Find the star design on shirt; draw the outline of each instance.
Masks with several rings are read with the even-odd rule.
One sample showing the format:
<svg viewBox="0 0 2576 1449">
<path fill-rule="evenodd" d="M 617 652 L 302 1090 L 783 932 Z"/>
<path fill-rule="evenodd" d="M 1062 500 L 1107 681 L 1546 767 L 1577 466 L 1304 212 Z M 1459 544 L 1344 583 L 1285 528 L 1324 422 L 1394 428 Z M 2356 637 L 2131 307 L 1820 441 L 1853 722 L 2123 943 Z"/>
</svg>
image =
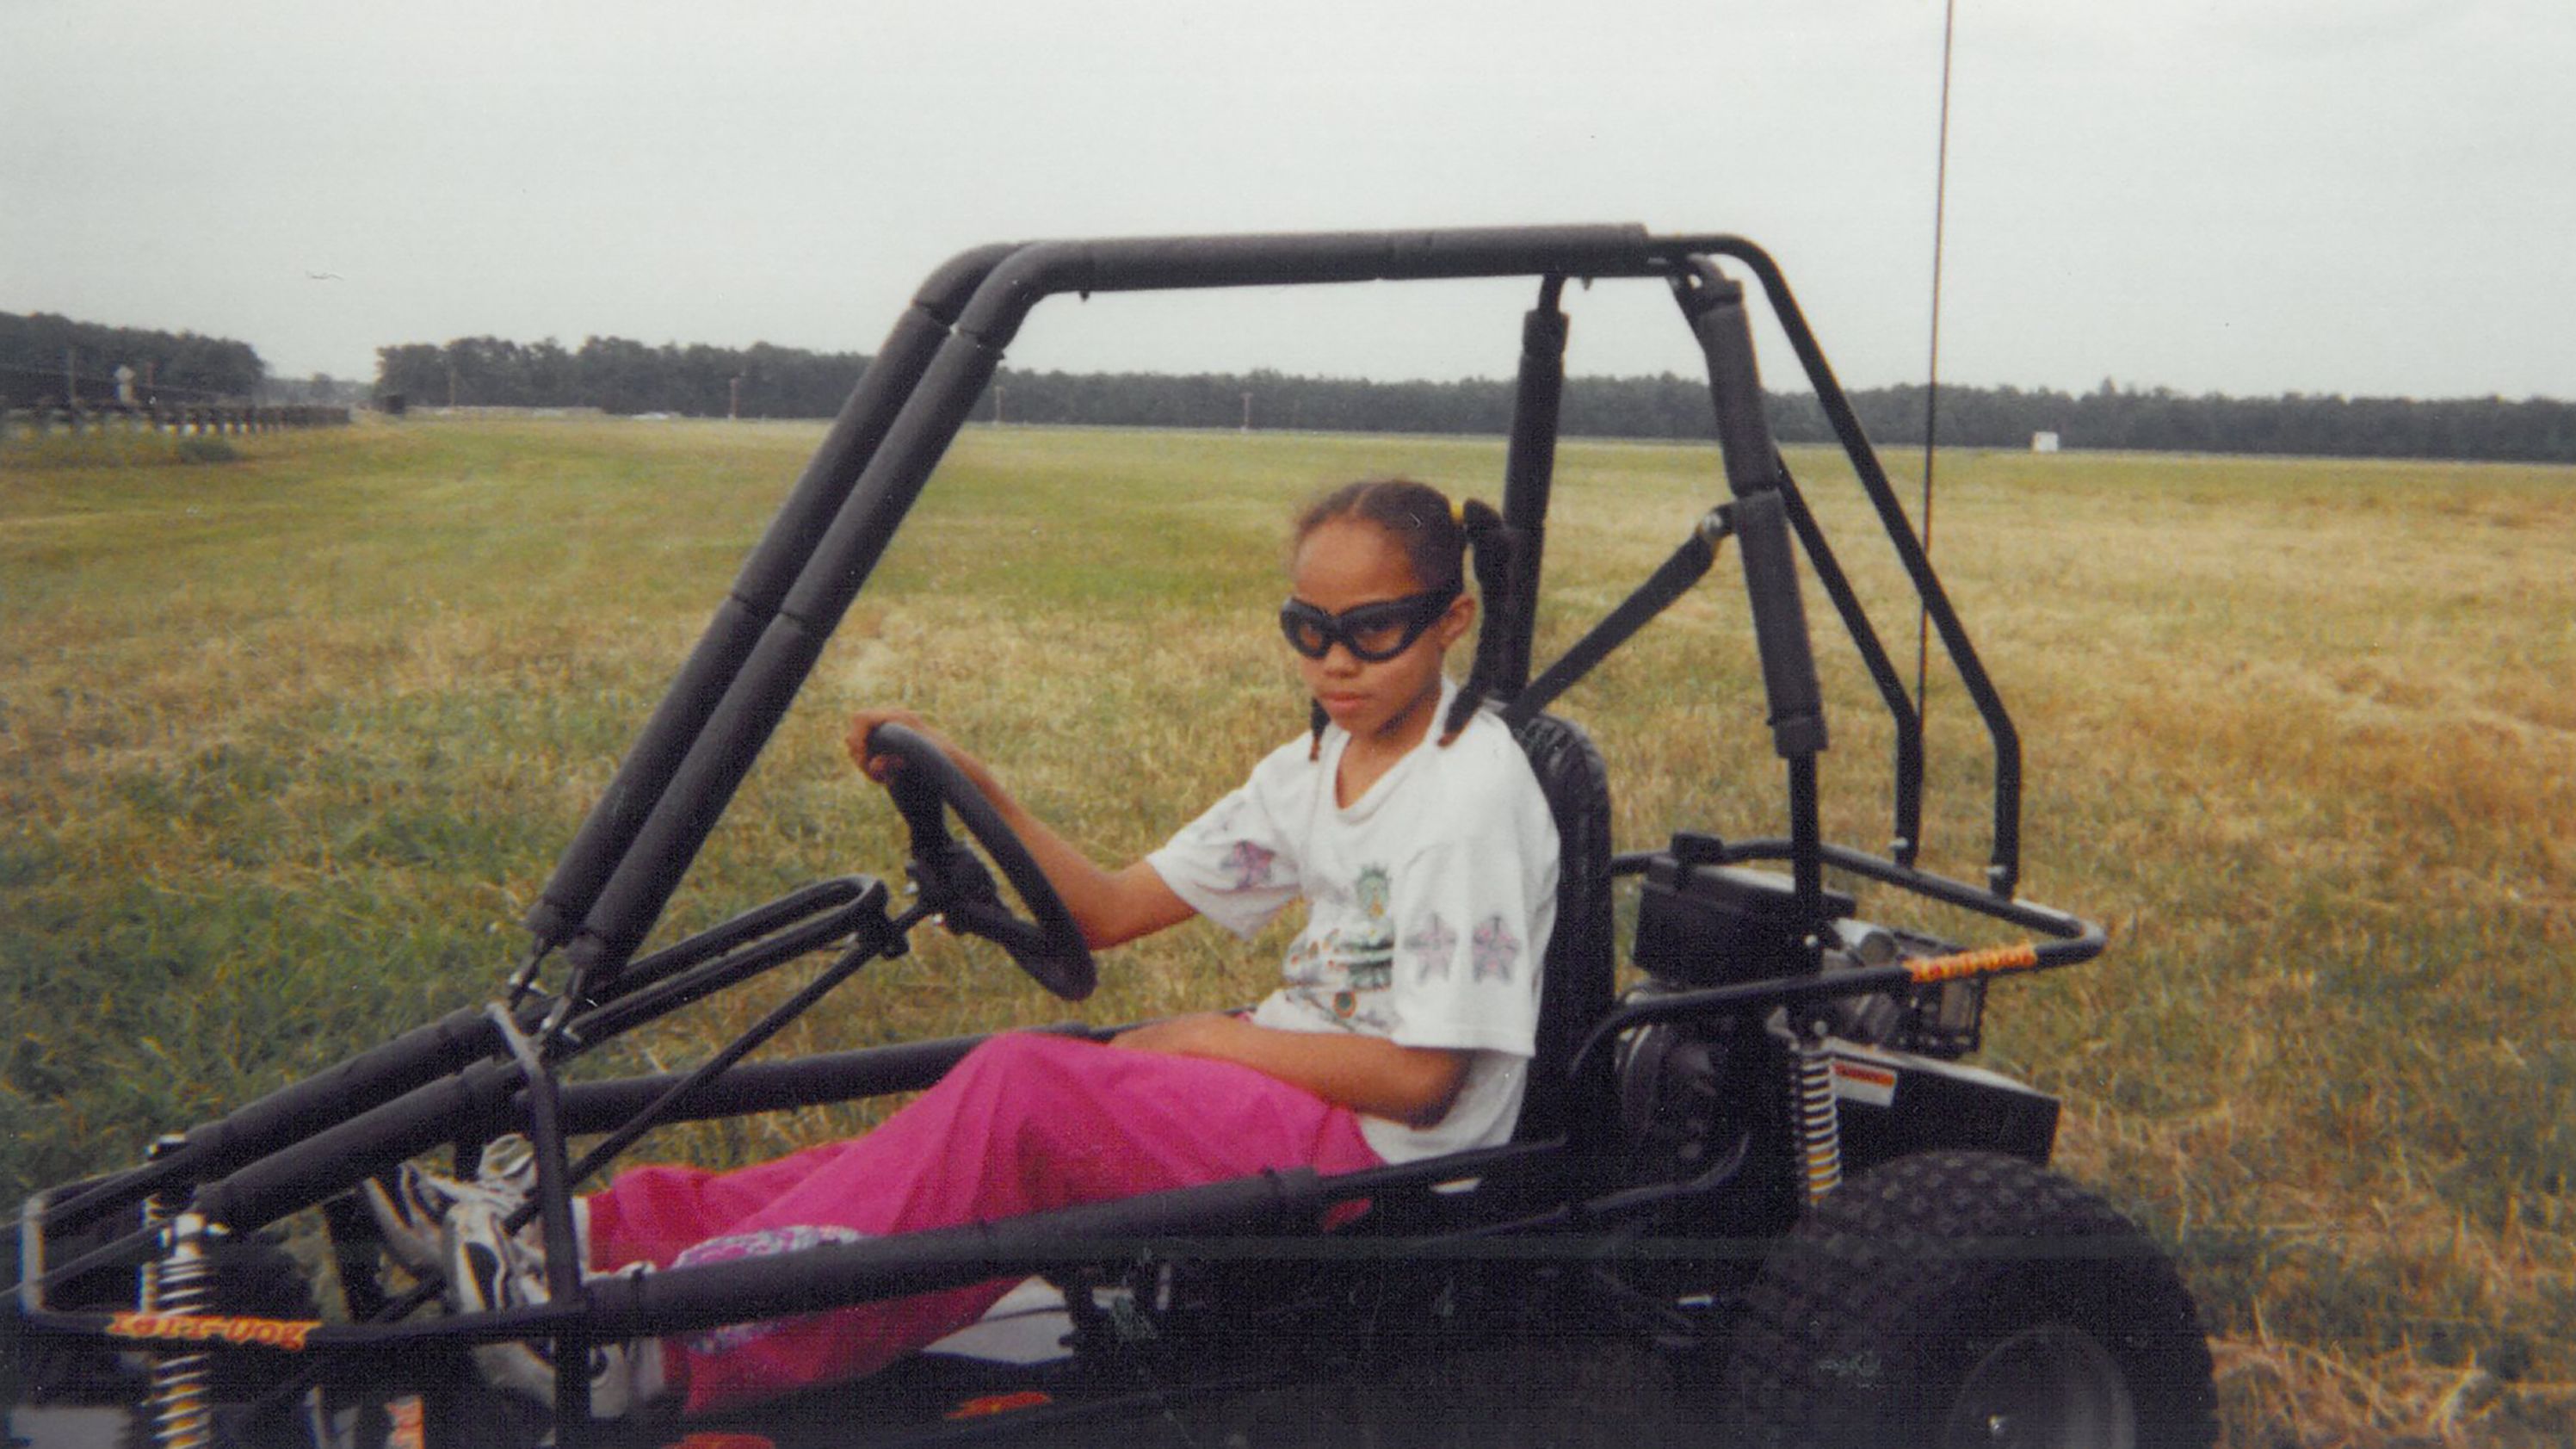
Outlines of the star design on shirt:
<svg viewBox="0 0 2576 1449">
<path fill-rule="evenodd" d="M 1233 889 L 1248 890 L 1270 883 L 1276 852 L 1249 841 L 1239 841 L 1223 858 L 1223 863 L 1234 875 Z"/>
<path fill-rule="evenodd" d="M 1418 979 L 1428 980 L 1434 976 L 1449 977 L 1452 968 L 1458 935 L 1435 913 L 1430 914 L 1401 944 L 1416 964 Z"/>
<path fill-rule="evenodd" d="M 1512 970 L 1522 948 L 1501 915 L 1497 914 L 1475 928 L 1472 944 L 1472 980 L 1480 981 L 1490 976 L 1507 984 L 1512 978 Z"/>
</svg>

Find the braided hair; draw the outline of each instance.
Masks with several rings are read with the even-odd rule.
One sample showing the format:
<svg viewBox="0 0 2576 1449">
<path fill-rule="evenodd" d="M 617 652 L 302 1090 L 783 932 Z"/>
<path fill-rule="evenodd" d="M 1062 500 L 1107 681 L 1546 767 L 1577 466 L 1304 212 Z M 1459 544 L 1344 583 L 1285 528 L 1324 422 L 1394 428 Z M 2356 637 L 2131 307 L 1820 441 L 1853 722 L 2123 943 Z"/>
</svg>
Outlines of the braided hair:
<svg viewBox="0 0 2576 1449">
<path fill-rule="evenodd" d="M 1295 519 L 1292 549 L 1325 524 L 1344 519 L 1360 519 L 1381 527 L 1401 548 L 1425 591 L 1463 592 L 1465 568 L 1470 558 L 1484 606 L 1470 675 L 1443 718 L 1438 743 L 1444 749 L 1458 737 L 1479 707 L 1498 669 L 1501 641 L 1493 626 L 1512 587 L 1517 538 L 1490 504 L 1469 498 L 1454 506 L 1438 489 L 1410 479 L 1390 478 L 1349 483 L 1315 500 Z M 1310 701 L 1310 759 L 1318 759 L 1327 716 L 1320 701 Z"/>
</svg>

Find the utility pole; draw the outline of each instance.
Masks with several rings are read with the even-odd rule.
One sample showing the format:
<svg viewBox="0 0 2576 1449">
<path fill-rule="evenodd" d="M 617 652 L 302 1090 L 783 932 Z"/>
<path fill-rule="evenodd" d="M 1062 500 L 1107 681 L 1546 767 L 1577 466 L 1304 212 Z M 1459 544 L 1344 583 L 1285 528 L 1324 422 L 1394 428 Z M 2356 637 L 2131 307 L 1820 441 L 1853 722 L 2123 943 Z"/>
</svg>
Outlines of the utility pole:
<svg viewBox="0 0 2576 1449">
<path fill-rule="evenodd" d="M 1251 425 L 1253 394 L 1252 390 L 1245 390 L 1242 394 L 1243 411 L 1240 431 L 1248 433 Z"/>
<path fill-rule="evenodd" d="M 728 421 L 738 421 L 741 388 L 743 379 L 738 373 L 729 379 L 729 404 Z"/>
<path fill-rule="evenodd" d="M 999 427 L 1004 421 L 1004 399 L 1007 389 L 997 382 L 993 387 L 994 401 L 994 412 L 992 422 Z"/>
</svg>

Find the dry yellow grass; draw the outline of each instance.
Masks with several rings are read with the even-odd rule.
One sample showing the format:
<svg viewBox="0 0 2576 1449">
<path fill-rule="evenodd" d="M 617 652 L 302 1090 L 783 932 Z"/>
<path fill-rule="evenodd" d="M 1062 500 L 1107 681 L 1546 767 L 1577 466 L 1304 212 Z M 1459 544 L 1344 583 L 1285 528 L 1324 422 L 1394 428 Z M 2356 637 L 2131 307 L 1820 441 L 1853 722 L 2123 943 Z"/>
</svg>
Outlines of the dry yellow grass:
<svg viewBox="0 0 2576 1449">
<path fill-rule="evenodd" d="M 2576 469 L 1959 453 L 1945 457 L 1936 549 L 1952 591 L 2014 708 L 2027 744 L 2027 893 L 2112 924 L 2102 962 L 1996 991 L 1988 1060 L 2066 1096 L 2062 1159 L 2172 1243 L 2208 1308 L 2232 1438 L 2243 1445 L 2560 1444 L 2576 1433 L 2576 1010 L 2565 984 L 2576 947 Z M 811 427 L 565 423 L 420 425 L 251 441 L 223 468 L 0 452 L 0 948 L 10 963 L 0 1165 L 9 1192 L 126 1158 L 154 1129 L 210 1114 L 403 1025 L 486 994 L 519 947 L 515 924 L 818 434 Z M 839 760 L 840 717 L 862 701 L 918 706 L 984 752 L 1035 805 L 1108 858 L 1151 847 L 1302 720 L 1290 673 L 1268 635 L 1285 514 L 1317 485 L 1397 470 L 1491 496 L 1501 447 L 1478 440 L 1003 431 L 965 436 L 674 904 L 667 933 L 825 873 L 899 870 L 898 828 Z M 1732 561 L 1565 702 L 1605 743 L 1626 847 L 1684 825 L 1773 834 L 1779 795 Z M 1587 443 L 1563 451 L 1543 637 L 1565 643 L 1661 559 L 1722 490 L 1706 452 Z M 867 973 L 774 1052 L 967 1030 L 1069 1014 L 984 950 L 926 938 L 922 952 Z M 1249 997 L 1273 969 L 1264 954 L 1197 927 L 1118 953 L 1087 1016 L 1109 1021 Z M 1836 837 L 1882 846 L 1888 745 L 1864 678 L 1811 594 L 1834 728 L 1825 815 Z M 1928 863 L 1971 879 L 1983 868 L 1989 764 L 1956 682 L 1934 672 Z M 1801 454 L 1794 463 L 1910 671 L 1912 618 L 1835 462 Z M 677 1134 L 656 1148 L 735 1158 L 848 1128 L 848 1113 Z M 783 987 L 634 1043 L 622 1060 L 684 1061 Z"/>
</svg>

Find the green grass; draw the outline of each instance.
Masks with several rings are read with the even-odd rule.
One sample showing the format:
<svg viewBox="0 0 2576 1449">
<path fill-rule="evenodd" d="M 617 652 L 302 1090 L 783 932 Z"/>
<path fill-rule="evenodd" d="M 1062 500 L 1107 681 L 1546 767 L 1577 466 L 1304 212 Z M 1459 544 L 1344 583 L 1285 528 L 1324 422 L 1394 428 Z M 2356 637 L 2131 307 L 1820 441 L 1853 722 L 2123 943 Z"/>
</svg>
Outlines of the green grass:
<svg viewBox="0 0 2576 1449">
<path fill-rule="evenodd" d="M 2562 1442 L 2576 1427 L 2576 1016 L 2576 569 L 2576 469 L 1961 452 L 1943 460 L 1937 557 L 2025 735 L 2027 893 L 2110 922 L 2115 945 L 2100 963 L 1995 990 L 1987 1059 L 2066 1097 L 2062 1159 L 2173 1243 L 2209 1312 L 2237 1443 Z M 113 438 L 0 448 L 0 1196 L 128 1160 L 147 1142 L 492 991 L 521 948 L 524 911 L 820 434 L 808 426 L 574 422 L 381 425 L 238 440 L 233 463 L 188 468 Z M 1036 808 L 1109 859 L 1148 850 L 1303 720 L 1292 673 L 1270 633 L 1287 513 L 1316 488 L 1394 471 L 1492 496 L 1502 447 L 1488 440 L 1007 430 L 961 438 L 668 913 L 663 938 L 821 874 L 900 871 L 899 829 L 839 756 L 842 718 L 862 702 L 916 706 L 983 752 Z M 1622 846 L 1650 845 L 1679 825 L 1773 834 L 1779 793 L 1733 560 L 1567 700 L 1612 760 Z M 1689 448 L 1577 444 L 1563 450 L 1543 640 L 1564 644 L 1661 560 L 1721 490 L 1712 456 Z M 870 971 L 772 1051 L 810 1050 L 1067 1016 L 992 951 L 931 942 Z M 1249 998 L 1275 966 L 1202 926 L 1117 952 L 1087 1016 L 1102 1022 Z M 1824 813 L 1837 838 L 1883 845 L 1888 742 L 1863 676 L 1811 593 L 1834 732 Z M 1927 863 L 1966 878 L 1983 869 L 1990 765 L 1956 681 L 1934 672 Z M 1837 464 L 1800 454 L 1794 464 L 1910 669 L 1911 614 Z M 662 1139 L 659 1150 L 738 1159 L 849 1126 L 846 1114 L 814 1114 Z M 784 988 L 772 986 L 621 1048 L 602 1068 L 685 1061 Z"/>
</svg>

